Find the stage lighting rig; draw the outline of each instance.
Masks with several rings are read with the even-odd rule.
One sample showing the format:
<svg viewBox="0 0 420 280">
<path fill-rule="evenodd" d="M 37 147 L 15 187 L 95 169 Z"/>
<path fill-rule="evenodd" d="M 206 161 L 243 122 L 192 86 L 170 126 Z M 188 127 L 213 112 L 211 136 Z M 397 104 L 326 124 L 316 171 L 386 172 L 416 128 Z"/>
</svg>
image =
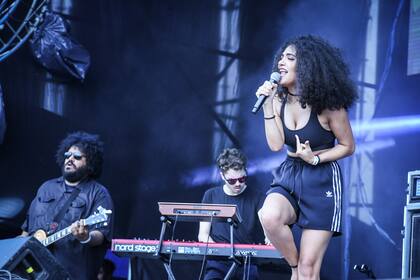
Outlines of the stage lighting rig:
<svg viewBox="0 0 420 280">
<path fill-rule="evenodd" d="M 48 0 L 0 0 L 0 62 L 5 59 L 13 53 L 28 40 L 31 35 L 42 21 L 43 16 L 47 9 Z"/>
</svg>

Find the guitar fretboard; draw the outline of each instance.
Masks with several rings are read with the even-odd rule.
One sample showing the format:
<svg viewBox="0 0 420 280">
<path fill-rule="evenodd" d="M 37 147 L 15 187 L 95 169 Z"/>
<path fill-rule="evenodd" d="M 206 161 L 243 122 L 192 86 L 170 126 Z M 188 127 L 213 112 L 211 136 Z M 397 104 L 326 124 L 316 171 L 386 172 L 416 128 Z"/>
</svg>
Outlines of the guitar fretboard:
<svg viewBox="0 0 420 280">
<path fill-rule="evenodd" d="M 99 227 L 99 225 L 103 226 L 107 226 L 108 213 L 109 215 L 113 212 L 100 206 L 98 208 L 99 213 L 96 213 L 92 215 L 85 219 L 80 220 L 80 223 L 85 226 L 89 226 L 96 225 L 96 227 Z M 45 246 L 47 246 L 71 234 L 71 225 L 47 237 L 43 240 L 41 240 L 45 235 L 45 231 L 42 236 L 43 237 L 38 238 L 37 236 L 37 239 Z"/>
<path fill-rule="evenodd" d="M 44 240 L 42 242 L 43 245 L 46 246 L 47 246 L 65 237 L 70 234 L 71 234 L 71 227 L 68 227 L 55 233 L 49 236 Z"/>
</svg>

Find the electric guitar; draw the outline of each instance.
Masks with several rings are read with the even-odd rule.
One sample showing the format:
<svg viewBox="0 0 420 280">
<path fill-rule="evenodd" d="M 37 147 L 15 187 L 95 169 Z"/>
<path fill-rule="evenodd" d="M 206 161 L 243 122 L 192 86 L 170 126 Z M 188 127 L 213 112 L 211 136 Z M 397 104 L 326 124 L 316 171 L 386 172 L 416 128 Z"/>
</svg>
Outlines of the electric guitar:
<svg viewBox="0 0 420 280">
<path fill-rule="evenodd" d="M 67 227 L 49 236 L 48 237 L 44 230 L 38 230 L 34 233 L 34 237 L 41 242 L 44 246 L 48 246 L 53 243 L 71 234 L 71 229 L 72 225 Z M 108 215 L 112 213 L 112 211 L 106 209 L 101 206 L 97 207 L 98 213 L 95 213 L 85 219 L 80 220 L 81 224 L 86 226 L 95 225 L 103 222 L 103 226 L 107 226 Z"/>
</svg>

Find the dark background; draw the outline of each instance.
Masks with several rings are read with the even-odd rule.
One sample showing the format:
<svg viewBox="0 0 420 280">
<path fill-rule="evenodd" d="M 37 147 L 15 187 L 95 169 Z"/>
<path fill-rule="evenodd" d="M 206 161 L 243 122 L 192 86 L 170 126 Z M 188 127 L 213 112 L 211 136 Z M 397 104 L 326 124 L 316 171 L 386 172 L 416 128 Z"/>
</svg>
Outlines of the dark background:
<svg viewBox="0 0 420 280">
<path fill-rule="evenodd" d="M 79 130 L 100 134 L 106 145 L 104 172 L 100 180 L 110 191 L 115 204 L 115 238 L 158 238 L 160 225 L 156 201 L 199 202 L 203 193 L 211 185 L 205 184 L 193 188 L 185 185 L 181 177 L 197 167 L 213 166 L 212 143 L 214 120 L 209 112 L 214 102 L 218 79 L 217 71 L 220 10 L 219 1 L 166 0 L 160 1 L 125 0 L 121 1 L 102 0 L 98 1 L 74 1 L 67 19 L 71 25 L 71 35 L 89 51 L 92 63 L 84 82 L 54 77 L 46 79 L 46 71 L 34 61 L 27 43 L 0 65 L 0 83 L 3 89 L 7 123 L 7 131 L 4 142 L 0 146 L 0 197 L 21 199 L 25 203 L 23 208 L 14 218 L 3 221 L 3 237 L 10 236 L 23 221 L 26 210 L 38 187 L 46 179 L 60 175 L 54 156 L 57 145 L 67 133 Z M 239 88 L 240 98 L 240 111 L 236 136 L 250 160 L 273 156 L 266 144 L 261 116 L 252 116 L 249 111 L 255 100 L 254 90 L 269 76 L 273 55 L 282 42 L 292 36 L 311 33 L 323 36 L 343 51 L 343 56 L 350 66 L 355 81 L 362 65 L 369 5 L 370 1 L 264 1 L 242 0 L 240 6 L 240 46 L 237 54 L 240 74 Z M 395 146 L 374 152 L 374 192 L 371 215 L 395 243 L 384 238 L 375 227 L 348 216 L 346 222 L 351 224 L 350 246 L 348 250 L 343 245 L 344 237 L 333 239 L 324 262 L 323 279 L 344 279 L 343 262 L 347 253 L 349 265 L 366 263 L 373 268 L 377 276 L 383 278 L 400 277 L 403 215 L 407 171 L 419 169 L 418 132 L 394 134 L 390 130 L 389 134 L 395 142 Z M 405 1 L 396 29 L 396 42 L 391 69 L 377 107 L 376 118 L 416 115 L 420 114 L 418 94 L 419 75 L 406 76 L 408 39 L 409 1 Z M 378 37 L 378 80 L 383 71 L 390 33 L 399 1 L 381 1 Z M 44 89 L 47 83 L 64 88 L 63 115 L 57 115 L 42 108 Z M 180 239 L 195 240 L 199 228 L 191 224 L 179 224 L 176 234 Z M 270 172 L 264 172 L 251 177 L 250 184 L 265 190 L 271 181 Z M 363 275 L 349 270 L 349 279 L 361 279 Z"/>
</svg>

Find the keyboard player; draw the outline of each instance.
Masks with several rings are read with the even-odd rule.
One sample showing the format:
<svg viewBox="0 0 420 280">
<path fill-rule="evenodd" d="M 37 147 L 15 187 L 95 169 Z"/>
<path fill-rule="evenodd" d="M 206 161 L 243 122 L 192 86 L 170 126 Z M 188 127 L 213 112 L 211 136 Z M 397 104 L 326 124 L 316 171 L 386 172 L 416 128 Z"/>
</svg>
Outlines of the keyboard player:
<svg viewBox="0 0 420 280">
<path fill-rule="evenodd" d="M 233 243 L 250 244 L 264 243 L 264 234 L 258 218 L 258 211 L 262 207 L 266 194 L 246 185 L 247 177 L 246 165 L 247 160 L 244 154 L 238 149 L 232 148 L 230 149 L 225 149 L 218 157 L 216 162 L 219 169 L 221 177 L 225 185 L 208 189 L 203 196 L 202 203 L 227 204 L 233 204 L 237 205 L 239 213 L 242 218 L 242 222 L 233 230 Z M 230 229 L 228 223 L 220 223 L 200 222 L 198 240 L 201 242 L 213 242 L 230 243 Z M 206 268 L 205 280 L 224 279 L 231 265 L 231 262 L 223 261 L 208 260 Z M 259 279 L 258 269 L 254 264 L 246 267 L 241 266 L 236 269 L 235 274 L 229 279 L 243 279 L 243 274 L 246 273 L 246 279 Z"/>
</svg>

